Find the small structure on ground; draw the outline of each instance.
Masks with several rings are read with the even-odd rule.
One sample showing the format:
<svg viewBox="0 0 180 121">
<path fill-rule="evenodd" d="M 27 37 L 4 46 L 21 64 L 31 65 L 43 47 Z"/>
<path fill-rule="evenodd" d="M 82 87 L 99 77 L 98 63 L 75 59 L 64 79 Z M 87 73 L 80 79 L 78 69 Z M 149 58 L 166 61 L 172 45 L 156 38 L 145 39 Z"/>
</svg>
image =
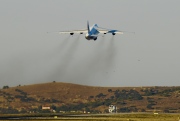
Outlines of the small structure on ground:
<svg viewBox="0 0 180 121">
<path fill-rule="evenodd" d="M 109 105 L 109 113 L 116 113 L 117 111 L 117 107 L 114 105 Z"/>
</svg>

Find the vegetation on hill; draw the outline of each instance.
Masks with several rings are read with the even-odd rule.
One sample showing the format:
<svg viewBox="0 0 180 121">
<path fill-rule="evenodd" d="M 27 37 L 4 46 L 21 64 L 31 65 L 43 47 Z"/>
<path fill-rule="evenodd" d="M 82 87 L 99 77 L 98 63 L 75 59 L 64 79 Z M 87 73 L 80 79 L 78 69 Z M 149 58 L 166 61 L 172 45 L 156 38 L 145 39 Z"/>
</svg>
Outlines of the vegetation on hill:
<svg viewBox="0 0 180 121">
<path fill-rule="evenodd" d="M 74 84 L 54 82 L 51 83 L 39 84 L 24 86 L 20 86 L 14 87 L 4 86 L 0 91 L 0 113 L 45 113 L 54 112 L 58 113 L 71 112 L 77 112 L 81 113 L 85 111 L 85 112 L 96 113 L 107 113 L 108 111 L 109 105 L 116 105 L 118 109 L 117 108 L 117 112 L 147 112 L 151 111 L 162 112 L 180 112 L 180 87 L 100 87 L 86 86 Z M 43 109 L 43 107 L 50 107 L 50 109 Z"/>
</svg>

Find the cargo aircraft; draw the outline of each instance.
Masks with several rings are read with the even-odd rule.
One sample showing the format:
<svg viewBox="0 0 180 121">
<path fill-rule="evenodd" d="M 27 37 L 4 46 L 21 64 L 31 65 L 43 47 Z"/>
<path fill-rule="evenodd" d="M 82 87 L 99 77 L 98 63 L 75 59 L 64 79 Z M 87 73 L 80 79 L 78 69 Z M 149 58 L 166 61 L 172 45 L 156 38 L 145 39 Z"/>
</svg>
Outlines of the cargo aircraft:
<svg viewBox="0 0 180 121">
<path fill-rule="evenodd" d="M 98 27 L 98 25 L 96 24 L 92 25 L 94 26 L 89 27 L 89 23 L 87 20 L 87 29 L 76 30 L 68 31 L 60 31 L 59 34 L 67 34 L 74 35 L 75 33 L 80 34 L 86 34 L 85 37 L 87 40 L 92 40 L 96 41 L 98 36 L 99 36 L 98 34 L 100 33 L 105 34 L 110 33 L 114 36 L 116 34 L 123 34 L 123 31 L 116 30 L 103 28 L 102 27 Z"/>
</svg>

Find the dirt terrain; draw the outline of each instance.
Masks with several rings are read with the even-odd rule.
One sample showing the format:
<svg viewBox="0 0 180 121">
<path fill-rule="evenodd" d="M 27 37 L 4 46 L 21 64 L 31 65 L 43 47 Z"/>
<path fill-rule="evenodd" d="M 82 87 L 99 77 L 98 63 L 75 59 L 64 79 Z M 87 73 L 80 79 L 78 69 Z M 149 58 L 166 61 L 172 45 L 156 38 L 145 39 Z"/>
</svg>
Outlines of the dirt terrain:
<svg viewBox="0 0 180 121">
<path fill-rule="evenodd" d="M 38 108 L 40 106 L 52 106 L 50 105 L 60 106 L 70 104 L 74 104 L 74 105 L 82 103 L 98 102 L 108 100 L 113 104 L 118 106 L 118 108 L 127 108 L 131 110 L 136 109 L 135 112 L 146 112 L 154 110 L 162 112 L 166 111 L 169 112 L 179 112 L 180 108 L 180 87 L 102 87 L 88 86 L 68 83 L 56 82 L 52 82 L 48 83 L 30 85 L 27 85 L 14 87 L 10 87 L 6 89 L 0 89 L 0 108 L 7 108 L 11 107 L 18 110 L 22 109 Z M 122 92 L 125 92 L 125 94 L 130 95 L 132 90 L 138 93 L 143 99 L 135 99 L 135 97 L 130 97 L 134 95 L 132 95 L 127 98 L 119 98 L 114 94 L 119 94 L 120 97 Z M 96 109 L 102 112 L 106 109 L 108 109 L 108 105 L 101 105 L 96 107 Z"/>
</svg>

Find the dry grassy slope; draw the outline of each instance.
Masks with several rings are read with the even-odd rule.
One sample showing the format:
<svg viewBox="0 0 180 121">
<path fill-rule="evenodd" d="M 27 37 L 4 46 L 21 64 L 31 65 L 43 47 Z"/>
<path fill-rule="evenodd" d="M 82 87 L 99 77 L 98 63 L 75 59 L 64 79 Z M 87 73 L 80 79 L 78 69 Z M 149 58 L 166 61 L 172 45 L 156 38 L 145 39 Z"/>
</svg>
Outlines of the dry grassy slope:
<svg viewBox="0 0 180 121">
<path fill-rule="evenodd" d="M 75 84 L 58 82 L 49 82 L 51 83 L 37 84 L 24 86 L 12 87 L 8 89 L 4 89 L 1 91 L 9 93 L 14 96 L 20 94 L 19 92 L 15 91 L 17 89 L 22 90 L 28 94 L 28 97 L 32 97 L 36 99 L 36 100 L 47 99 L 54 99 L 62 101 L 64 103 L 77 103 L 81 102 L 85 103 L 90 101 L 94 101 L 95 98 L 89 98 L 90 96 L 94 96 L 94 97 L 99 94 L 102 93 L 106 95 L 106 99 L 113 95 L 114 92 L 110 93 L 109 91 L 108 93 L 108 89 L 112 89 L 112 91 L 125 89 L 126 90 L 134 89 L 140 93 L 144 93 L 140 90 L 147 88 L 145 89 L 155 88 L 159 90 L 163 90 L 168 88 L 170 87 L 101 87 L 87 86 Z M 153 100 L 158 103 L 156 105 L 157 109 L 167 107 L 177 108 L 179 106 L 180 108 L 180 96 L 178 96 L 173 93 L 170 97 L 162 97 L 159 100 L 160 96 L 152 96 Z M 145 99 L 136 101 L 126 100 L 126 105 L 124 106 L 136 106 L 137 108 L 141 108 L 145 109 L 148 104 L 147 97 L 148 96 L 144 96 L 144 98 Z M 29 102 L 30 103 L 24 102 L 19 101 L 21 100 L 16 99 L 15 100 L 8 104 L 14 107 L 18 107 L 27 106 L 27 107 L 37 105 L 44 105 L 39 102 Z M 56 103 L 57 105 L 61 105 L 63 103 Z"/>
<path fill-rule="evenodd" d="M 115 90 L 120 88 L 102 87 L 97 87 L 87 86 L 75 84 L 68 83 L 56 82 L 55 83 L 51 82 L 51 83 L 38 84 L 25 86 L 14 87 L 4 90 L 5 91 L 13 95 L 15 95 L 19 93 L 15 91 L 15 89 L 19 89 L 24 91 L 25 92 L 30 96 L 35 98 L 39 98 L 54 99 L 60 100 L 67 103 L 69 102 L 78 101 L 78 99 L 84 102 L 88 101 L 89 96 L 95 96 L 100 93 L 107 94 L 107 98 L 108 96 L 109 93 L 108 90 L 109 89 Z"/>
</svg>

